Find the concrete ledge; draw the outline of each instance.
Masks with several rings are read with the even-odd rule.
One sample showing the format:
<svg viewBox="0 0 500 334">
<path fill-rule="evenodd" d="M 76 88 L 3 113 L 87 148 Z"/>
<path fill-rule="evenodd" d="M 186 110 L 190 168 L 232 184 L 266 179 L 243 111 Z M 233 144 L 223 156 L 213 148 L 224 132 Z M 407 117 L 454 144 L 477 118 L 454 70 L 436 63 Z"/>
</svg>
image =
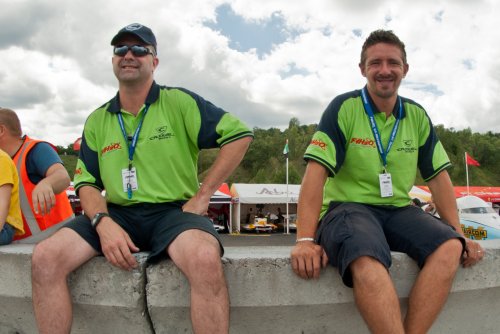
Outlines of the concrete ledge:
<svg viewBox="0 0 500 334">
<path fill-rule="evenodd" d="M 104 257 L 98 257 L 90 261 L 78 270 L 71 274 L 68 280 L 74 303 L 73 333 L 152 333 L 151 324 L 146 307 L 145 292 L 145 254 L 137 254 L 140 267 L 132 272 L 126 272 L 115 268 L 106 261 Z M 0 315 L 0 333 L 37 333 L 32 306 L 31 291 L 31 256 L 34 245 L 23 245 L 17 244 L 0 247 L 0 304 L 2 308 Z"/>
<path fill-rule="evenodd" d="M 330 267 L 322 271 L 321 279 L 314 281 L 303 281 L 292 273 L 289 257 L 290 247 L 227 247 L 223 262 L 231 299 L 231 333 L 364 333 L 368 332 L 355 307 L 351 290 L 343 286 L 335 269 Z M 192 333 L 189 315 L 189 287 L 182 273 L 168 260 L 153 266 L 146 265 L 144 252 L 137 255 L 140 266 L 137 270 L 126 272 L 113 267 L 102 257 L 94 258 L 69 277 L 70 286 L 74 303 L 73 333 Z M 472 268 L 459 270 L 446 306 L 431 332 L 436 333 L 498 333 L 500 326 L 498 311 L 500 296 L 500 240 L 481 242 L 487 250 L 486 259 Z M 0 315 L 0 333 L 37 333 L 31 305 L 31 259 L 32 245 L 11 245 L 0 247 L 0 302 L 3 306 Z M 418 273 L 418 267 L 405 254 L 393 253 L 393 264 L 391 271 L 404 310 L 410 289 Z"/>
</svg>

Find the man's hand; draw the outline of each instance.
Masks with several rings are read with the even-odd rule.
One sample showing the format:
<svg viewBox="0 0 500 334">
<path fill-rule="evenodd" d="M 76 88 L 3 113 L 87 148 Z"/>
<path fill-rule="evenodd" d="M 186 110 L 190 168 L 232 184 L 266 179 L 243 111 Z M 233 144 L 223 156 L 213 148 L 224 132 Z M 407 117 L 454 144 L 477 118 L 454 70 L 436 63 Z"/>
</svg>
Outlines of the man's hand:
<svg viewBox="0 0 500 334">
<path fill-rule="evenodd" d="M 32 196 L 32 201 L 34 210 L 36 214 L 40 214 L 45 215 L 49 214 L 51 210 L 56 204 L 56 200 L 54 192 L 52 187 L 50 183 L 43 178 L 36 186 L 33 191 Z"/>
<path fill-rule="evenodd" d="M 132 254 L 132 252 L 138 252 L 139 250 L 132 241 L 127 233 L 115 222 L 109 217 L 104 217 L 97 226 L 97 231 L 99 235 L 103 253 L 108 261 L 113 265 L 124 270 L 131 270 L 137 267 L 137 262 L 135 258 Z"/>
<path fill-rule="evenodd" d="M 309 279 L 311 278 L 318 279 L 320 274 L 320 269 L 325 267 L 328 262 L 328 258 L 322 247 L 311 241 L 304 241 L 302 242 L 298 242 L 292 250 L 291 254 L 292 268 L 297 275 L 304 279 Z"/>
<path fill-rule="evenodd" d="M 463 260 L 462 263 L 463 267 L 469 267 L 479 262 L 483 258 L 485 253 L 483 248 L 482 248 L 480 244 L 468 238 L 465 238 L 466 242 L 465 252 L 463 256 Z"/>
<path fill-rule="evenodd" d="M 188 212 L 199 215 L 203 216 L 207 215 L 207 211 L 209 206 L 210 197 L 204 199 L 197 195 L 193 196 L 189 201 L 184 204 L 182 208 L 183 212 Z"/>
</svg>

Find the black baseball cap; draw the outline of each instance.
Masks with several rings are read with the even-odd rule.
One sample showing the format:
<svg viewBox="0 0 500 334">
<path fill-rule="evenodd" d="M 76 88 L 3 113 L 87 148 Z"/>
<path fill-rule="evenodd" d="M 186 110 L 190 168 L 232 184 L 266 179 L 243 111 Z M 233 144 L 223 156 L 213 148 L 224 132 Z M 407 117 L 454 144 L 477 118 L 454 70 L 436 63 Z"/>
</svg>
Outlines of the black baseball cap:
<svg viewBox="0 0 500 334">
<path fill-rule="evenodd" d="M 151 29 L 145 26 L 138 23 L 132 23 L 123 28 L 115 35 L 111 41 L 111 45 L 116 45 L 120 38 L 126 35 L 132 35 L 137 37 L 145 43 L 154 47 L 156 52 L 157 46 L 156 39 Z"/>
</svg>

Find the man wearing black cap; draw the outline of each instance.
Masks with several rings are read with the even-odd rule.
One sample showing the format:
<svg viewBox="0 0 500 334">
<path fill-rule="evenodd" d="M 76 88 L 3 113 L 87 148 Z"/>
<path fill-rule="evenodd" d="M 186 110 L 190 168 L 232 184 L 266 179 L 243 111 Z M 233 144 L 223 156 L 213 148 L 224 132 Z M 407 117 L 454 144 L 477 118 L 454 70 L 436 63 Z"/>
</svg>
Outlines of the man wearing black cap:
<svg viewBox="0 0 500 334">
<path fill-rule="evenodd" d="M 75 189 L 79 194 L 85 215 L 77 217 L 49 239 L 37 245 L 33 253 L 32 266 L 33 300 L 38 327 L 41 333 L 70 333 L 72 320 L 71 300 L 66 281 L 67 275 L 94 256 L 102 253 L 110 263 L 125 270 L 132 270 L 138 266 L 132 252 L 149 251 L 148 262 L 155 262 L 167 256 L 178 266 L 190 282 L 191 292 L 191 317 L 194 333 L 227 333 L 229 325 L 229 300 L 220 258 L 223 248 L 210 220 L 205 216 L 211 196 L 239 164 L 253 137 L 252 132 L 235 117 L 188 90 L 161 86 L 154 81 L 153 74 L 158 64 L 156 39 L 151 29 L 139 24 L 131 24 L 118 32 L 111 42 L 114 48 L 113 69 L 119 83 L 119 92 L 115 97 L 93 112 L 87 119 L 83 133 L 80 155 L 75 174 Z M 197 176 L 197 159 L 200 149 L 220 147 L 218 156 L 200 188 Z M 106 189 L 105 199 L 100 193 Z"/>
</svg>

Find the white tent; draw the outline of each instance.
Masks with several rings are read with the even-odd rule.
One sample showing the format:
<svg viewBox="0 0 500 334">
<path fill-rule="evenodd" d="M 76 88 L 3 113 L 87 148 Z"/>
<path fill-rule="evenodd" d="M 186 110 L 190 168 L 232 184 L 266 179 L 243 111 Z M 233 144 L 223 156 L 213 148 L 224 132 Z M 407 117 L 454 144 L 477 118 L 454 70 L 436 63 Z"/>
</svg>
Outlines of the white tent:
<svg viewBox="0 0 500 334">
<path fill-rule="evenodd" d="M 241 204 L 274 204 L 297 203 L 300 191 L 300 185 L 272 184 L 240 184 L 236 183 L 231 185 L 231 193 L 233 204 L 233 211 L 234 217 L 233 221 L 236 225 L 236 230 L 240 232 L 240 226 Z"/>
<path fill-rule="evenodd" d="M 409 193 L 409 196 L 412 198 L 417 198 L 421 201 L 424 202 L 428 202 L 431 198 L 431 193 L 416 186 L 413 186 Z"/>
</svg>

